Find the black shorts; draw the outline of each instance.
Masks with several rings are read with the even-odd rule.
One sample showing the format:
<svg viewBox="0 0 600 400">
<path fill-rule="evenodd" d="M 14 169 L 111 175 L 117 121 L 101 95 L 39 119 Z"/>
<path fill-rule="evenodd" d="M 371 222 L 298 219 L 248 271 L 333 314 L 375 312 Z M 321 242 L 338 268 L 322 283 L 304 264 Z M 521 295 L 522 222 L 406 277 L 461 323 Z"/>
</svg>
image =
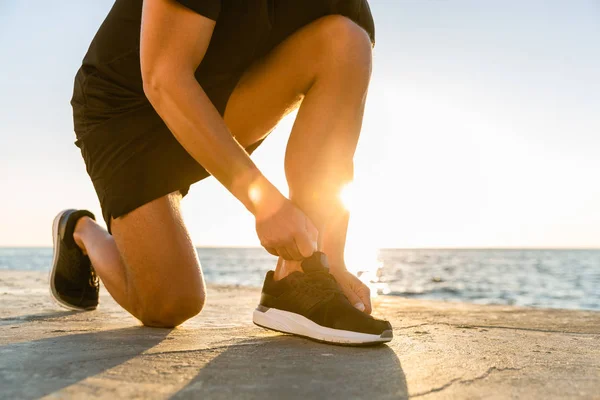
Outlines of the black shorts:
<svg viewBox="0 0 600 400">
<path fill-rule="evenodd" d="M 185 196 L 192 184 L 209 176 L 208 172 L 190 156 L 175 138 L 144 96 L 139 71 L 139 45 L 125 51 L 109 60 L 99 61 L 100 57 L 92 53 L 92 48 L 102 46 L 93 42 L 76 76 L 72 101 L 75 131 L 77 138 L 76 144 L 80 149 L 101 205 L 103 217 L 110 233 L 110 219 L 120 217 L 151 201 L 176 191 Z M 197 79 L 218 111 L 223 117 L 229 97 L 246 69 L 257 59 L 262 57 L 298 29 L 323 16 L 334 14 L 345 15 L 363 27 L 369 34 L 374 44 L 374 26 L 367 0 L 254 0 L 256 10 L 242 14 L 236 8 L 223 6 L 217 20 L 209 48 L 196 74 Z M 118 16 L 118 7 L 130 7 L 131 2 L 117 0 L 111 12 Z M 110 39 L 110 25 L 106 20 L 96 36 L 105 35 Z M 247 148 L 250 154 L 261 144 L 262 140 Z M 246 27 L 252 35 L 244 35 L 240 27 Z M 131 29 L 139 31 L 139 25 Z M 119 45 L 112 40 L 111 46 Z"/>
</svg>

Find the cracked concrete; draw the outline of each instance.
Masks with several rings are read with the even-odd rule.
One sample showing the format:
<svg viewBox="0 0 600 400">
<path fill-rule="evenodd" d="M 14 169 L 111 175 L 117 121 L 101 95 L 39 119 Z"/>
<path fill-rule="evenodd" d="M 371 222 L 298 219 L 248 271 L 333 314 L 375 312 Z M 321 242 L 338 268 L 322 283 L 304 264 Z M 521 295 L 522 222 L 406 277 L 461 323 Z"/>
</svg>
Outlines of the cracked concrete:
<svg viewBox="0 0 600 400">
<path fill-rule="evenodd" d="M 420 397 L 432 393 L 441 391 L 447 388 L 457 382 L 464 385 L 472 383 L 479 380 L 487 378 L 492 372 L 496 371 L 500 372 L 508 370 L 513 371 L 521 371 L 523 368 L 504 368 L 490 367 L 487 371 L 479 376 L 475 377 L 471 379 L 464 379 L 456 378 L 439 387 L 433 388 L 424 392 L 416 393 L 410 393 L 410 398 Z"/>
<path fill-rule="evenodd" d="M 434 399 L 493 398 L 600 399 L 600 312 L 552 310 L 425 301 L 383 296 L 376 299 L 376 312 L 392 321 L 396 337 L 390 344 L 373 348 L 351 348 L 331 346 L 266 331 L 251 324 L 251 313 L 258 298 L 258 290 L 225 286 L 210 286 L 207 306 L 201 315 L 174 330 L 143 328 L 102 290 L 100 309 L 85 313 L 65 311 L 49 300 L 45 273 L 0 271 L 0 398 L 156 398 L 257 399 L 306 398 Z"/>
</svg>

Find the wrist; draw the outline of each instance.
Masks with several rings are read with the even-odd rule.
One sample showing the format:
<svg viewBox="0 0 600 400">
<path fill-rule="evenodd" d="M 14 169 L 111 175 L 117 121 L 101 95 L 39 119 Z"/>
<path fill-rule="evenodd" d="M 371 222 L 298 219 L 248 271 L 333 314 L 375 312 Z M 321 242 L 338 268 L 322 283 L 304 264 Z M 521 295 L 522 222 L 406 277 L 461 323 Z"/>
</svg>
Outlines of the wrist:
<svg viewBox="0 0 600 400">
<path fill-rule="evenodd" d="M 256 217 L 264 215 L 279 199 L 284 197 L 262 174 L 257 168 L 251 170 L 237 175 L 233 180 L 229 188 L 230 192 Z"/>
<path fill-rule="evenodd" d="M 259 177 L 261 178 L 256 179 L 249 185 L 248 190 L 249 206 L 246 208 L 254 215 L 256 219 L 261 219 L 268 218 L 279 210 L 287 199 L 279 191 L 276 187 L 263 176 Z"/>
</svg>

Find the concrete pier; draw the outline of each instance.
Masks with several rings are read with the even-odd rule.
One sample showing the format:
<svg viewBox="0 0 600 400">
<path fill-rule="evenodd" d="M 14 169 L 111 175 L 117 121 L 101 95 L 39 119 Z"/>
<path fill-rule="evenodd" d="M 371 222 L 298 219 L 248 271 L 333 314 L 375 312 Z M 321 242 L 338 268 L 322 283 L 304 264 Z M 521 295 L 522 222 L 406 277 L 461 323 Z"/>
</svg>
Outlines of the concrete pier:
<svg viewBox="0 0 600 400">
<path fill-rule="evenodd" d="M 101 304 L 97 311 L 81 313 L 67 311 L 54 304 L 49 295 L 46 275 L 38 272 L 0 271 L 0 399 L 65 398 L 106 398 L 299 399 L 445 399 L 484 398 L 563 399 L 567 398 L 600 399 L 600 312 L 538 309 L 414 300 L 384 296 L 375 299 L 376 314 L 389 318 L 394 327 L 394 340 L 388 345 L 370 348 L 337 347 L 264 330 L 251 324 L 251 315 L 258 299 L 259 289 L 209 285 L 207 306 L 200 315 L 174 330 L 144 328 L 116 304 L 105 291 L 101 291 Z"/>
</svg>

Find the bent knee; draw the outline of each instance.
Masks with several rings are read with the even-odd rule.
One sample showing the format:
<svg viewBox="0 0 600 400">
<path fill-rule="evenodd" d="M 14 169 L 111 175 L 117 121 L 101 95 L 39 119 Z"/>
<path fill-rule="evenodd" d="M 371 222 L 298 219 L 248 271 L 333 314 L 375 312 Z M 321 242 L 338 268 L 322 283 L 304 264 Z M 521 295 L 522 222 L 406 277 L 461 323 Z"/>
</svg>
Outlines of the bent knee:
<svg viewBox="0 0 600 400">
<path fill-rule="evenodd" d="M 315 73 L 326 79 L 339 79 L 345 82 L 353 82 L 353 88 L 366 92 L 370 80 L 372 69 L 372 50 L 370 38 L 365 30 L 348 18 L 340 15 L 331 15 L 322 18 L 315 23 L 316 33 L 313 37 L 314 44 L 313 48 L 314 54 L 312 58 L 316 69 Z"/>
<path fill-rule="evenodd" d="M 138 309 L 137 316 L 145 326 L 165 328 L 171 328 L 179 325 L 200 313 L 205 303 L 205 294 L 204 290 L 200 290 L 196 293 L 185 296 L 180 294 L 169 298 L 168 296 L 158 296 L 151 301 L 148 301 Z"/>
<path fill-rule="evenodd" d="M 341 15 L 329 15 L 319 20 L 319 30 L 322 41 L 320 41 L 322 48 L 329 56 L 329 58 L 338 61 L 360 61 L 370 63 L 372 58 L 372 43 L 368 33 L 361 27 L 349 18 Z"/>
</svg>

